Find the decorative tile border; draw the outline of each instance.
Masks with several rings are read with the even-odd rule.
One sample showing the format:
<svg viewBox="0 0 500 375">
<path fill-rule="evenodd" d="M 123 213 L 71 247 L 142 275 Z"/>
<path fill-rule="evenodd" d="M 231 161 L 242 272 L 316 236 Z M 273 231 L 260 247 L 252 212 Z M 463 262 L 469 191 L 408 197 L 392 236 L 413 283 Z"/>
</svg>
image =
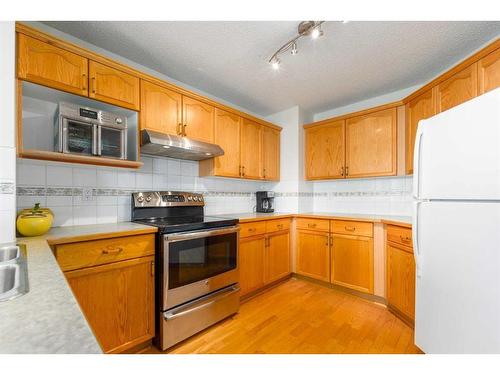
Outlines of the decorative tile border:
<svg viewBox="0 0 500 375">
<path fill-rule="evenodd" d="M 9 195 L 14 194 L 15 187 L 15 183 L 11 182 L 0 182 L 0 194 L 4 194 Z"/>
<path fill-rule="evenodd" d="M 275 192 L 275 197 L 280 198 L 294 198 L 298 197 L 321 198 L 348 197 L 360 197 L 401 196 L 410 195 L 411 192 L 401 190 L 379 191 L 353 191 L 331 192 Z M 17 195 L 22 196 L 81 196 L 83 193 L 83 188 L 50 187 L 23 187 L 17 186 Z M 138 190 L 128 189 L 118 189 L 92 188 L 92 196 L 128 196 Z M 254 193 L 250 192 L 206 191 L 193 191 L 202 194 L 207 197 L 253 197 Z M 14 183 L 0 183 L 0 192 L 3 194 L 12 194 L 14 191 Z"/>
</svg>

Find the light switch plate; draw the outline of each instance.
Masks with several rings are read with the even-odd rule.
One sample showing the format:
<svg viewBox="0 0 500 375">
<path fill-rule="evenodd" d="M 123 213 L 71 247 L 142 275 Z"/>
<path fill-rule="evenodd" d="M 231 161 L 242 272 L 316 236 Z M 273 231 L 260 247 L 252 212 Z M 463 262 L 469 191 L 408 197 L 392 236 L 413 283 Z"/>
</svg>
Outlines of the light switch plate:
<svg viewBox="0 0 500 375">
<path fill-rule="evenodd" d="M 93 189 L 91 188 L 83 188 L 82 193 L 82 201 L 83 201 L 87 202 L 92 201 L 93 197 Z"/>
</svg>

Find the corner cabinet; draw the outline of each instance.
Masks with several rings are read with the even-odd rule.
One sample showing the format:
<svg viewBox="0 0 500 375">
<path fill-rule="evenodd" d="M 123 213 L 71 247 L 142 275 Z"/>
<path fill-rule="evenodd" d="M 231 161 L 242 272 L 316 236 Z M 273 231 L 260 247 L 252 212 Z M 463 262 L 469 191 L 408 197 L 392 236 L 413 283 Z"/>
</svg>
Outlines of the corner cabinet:
<svg viewBox="0 0 500 375">
<path fill-rule="evenodd" d="M 479 93 L 480 95 L 492 90 L 500 86 L 500 49 L 497 49 L 486 56 L 478 61 L 478 67 Z"/>
<path fill-rule="evenodd" d="M 327 179 L 344 178 L 345 158 L 345 120 L 340 120 L 318 126 L 309 128 L 305 130 L 306 168 L 306 178 L 310 180 L 319 179 Z"/>
<path fill-rule="evenodd" d="M 18 52 L 18 58 L 17 73 L 19 78 L 32 82 L 51 87 L 68 92 L 84 96 L 88 96 L 88 59 L 71 52 L 23 34 L 18 34 L 17 42 Z"/>
<path fill-rule="evenodd" d="M 460 71 L 436 86 L 436 112 L 439 113 L 458 105 L 475 97 L 478 95 L 478 86 L 477 63 L 475 63 Z"/>
<path fill-rule="evenodd" d="M 406 135 L 407 139 L 406 146 L 406 174 L 413 174 L 413 168 L 414 146 L 417 128 L 420 120 L 426 119 L 436 114 L 435 103 L 435 94 L 433 89 L 430 89 L 409 102 L 406 106 Z"/>
<path fill-rule="evenodd" d="M 87 320 L 104 352 L 109 353 L 118 353 L 131 350 L 151 340 L 155 334 L 154 308 L 155 294 L 154 270 L 155 234 L 142 234 L 119 237 L 60 244 L 54 245 L 54 254 Z"/>
</svg>

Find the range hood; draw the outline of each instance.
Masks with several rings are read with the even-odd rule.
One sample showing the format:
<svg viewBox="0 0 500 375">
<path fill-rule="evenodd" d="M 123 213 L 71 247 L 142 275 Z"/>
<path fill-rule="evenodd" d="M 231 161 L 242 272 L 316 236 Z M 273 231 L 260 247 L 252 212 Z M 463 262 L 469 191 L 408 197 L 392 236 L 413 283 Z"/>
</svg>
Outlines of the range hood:
<svg viewBox="0 0 500 375">
<path fill-rule="evenodd" d="M 163 134 L 158 132 L 147 130 L 141 130 L 141 154 L 169 157 L 180 159 L 193 160 L 197 161 L 211 158 L 223 155 L 224 151 L 220 146 L 213 144 L 199 141 L 180 136 Z"/>
</svg>

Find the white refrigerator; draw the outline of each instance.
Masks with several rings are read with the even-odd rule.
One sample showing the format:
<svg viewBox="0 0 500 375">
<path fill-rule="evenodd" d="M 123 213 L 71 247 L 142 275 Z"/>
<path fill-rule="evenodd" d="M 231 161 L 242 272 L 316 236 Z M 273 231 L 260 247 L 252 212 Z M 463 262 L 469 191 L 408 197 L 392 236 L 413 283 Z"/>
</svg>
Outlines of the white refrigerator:
<svg viewBox="0 0 500 375">
<path fill-rule="evenodd" d="M 413 235 L 416 273 L 415 344 L 426 353 L 500 353 L 500 92 L 499 88 L 419 123 L 415 143 L 413 189 Z"/>
</svg>

